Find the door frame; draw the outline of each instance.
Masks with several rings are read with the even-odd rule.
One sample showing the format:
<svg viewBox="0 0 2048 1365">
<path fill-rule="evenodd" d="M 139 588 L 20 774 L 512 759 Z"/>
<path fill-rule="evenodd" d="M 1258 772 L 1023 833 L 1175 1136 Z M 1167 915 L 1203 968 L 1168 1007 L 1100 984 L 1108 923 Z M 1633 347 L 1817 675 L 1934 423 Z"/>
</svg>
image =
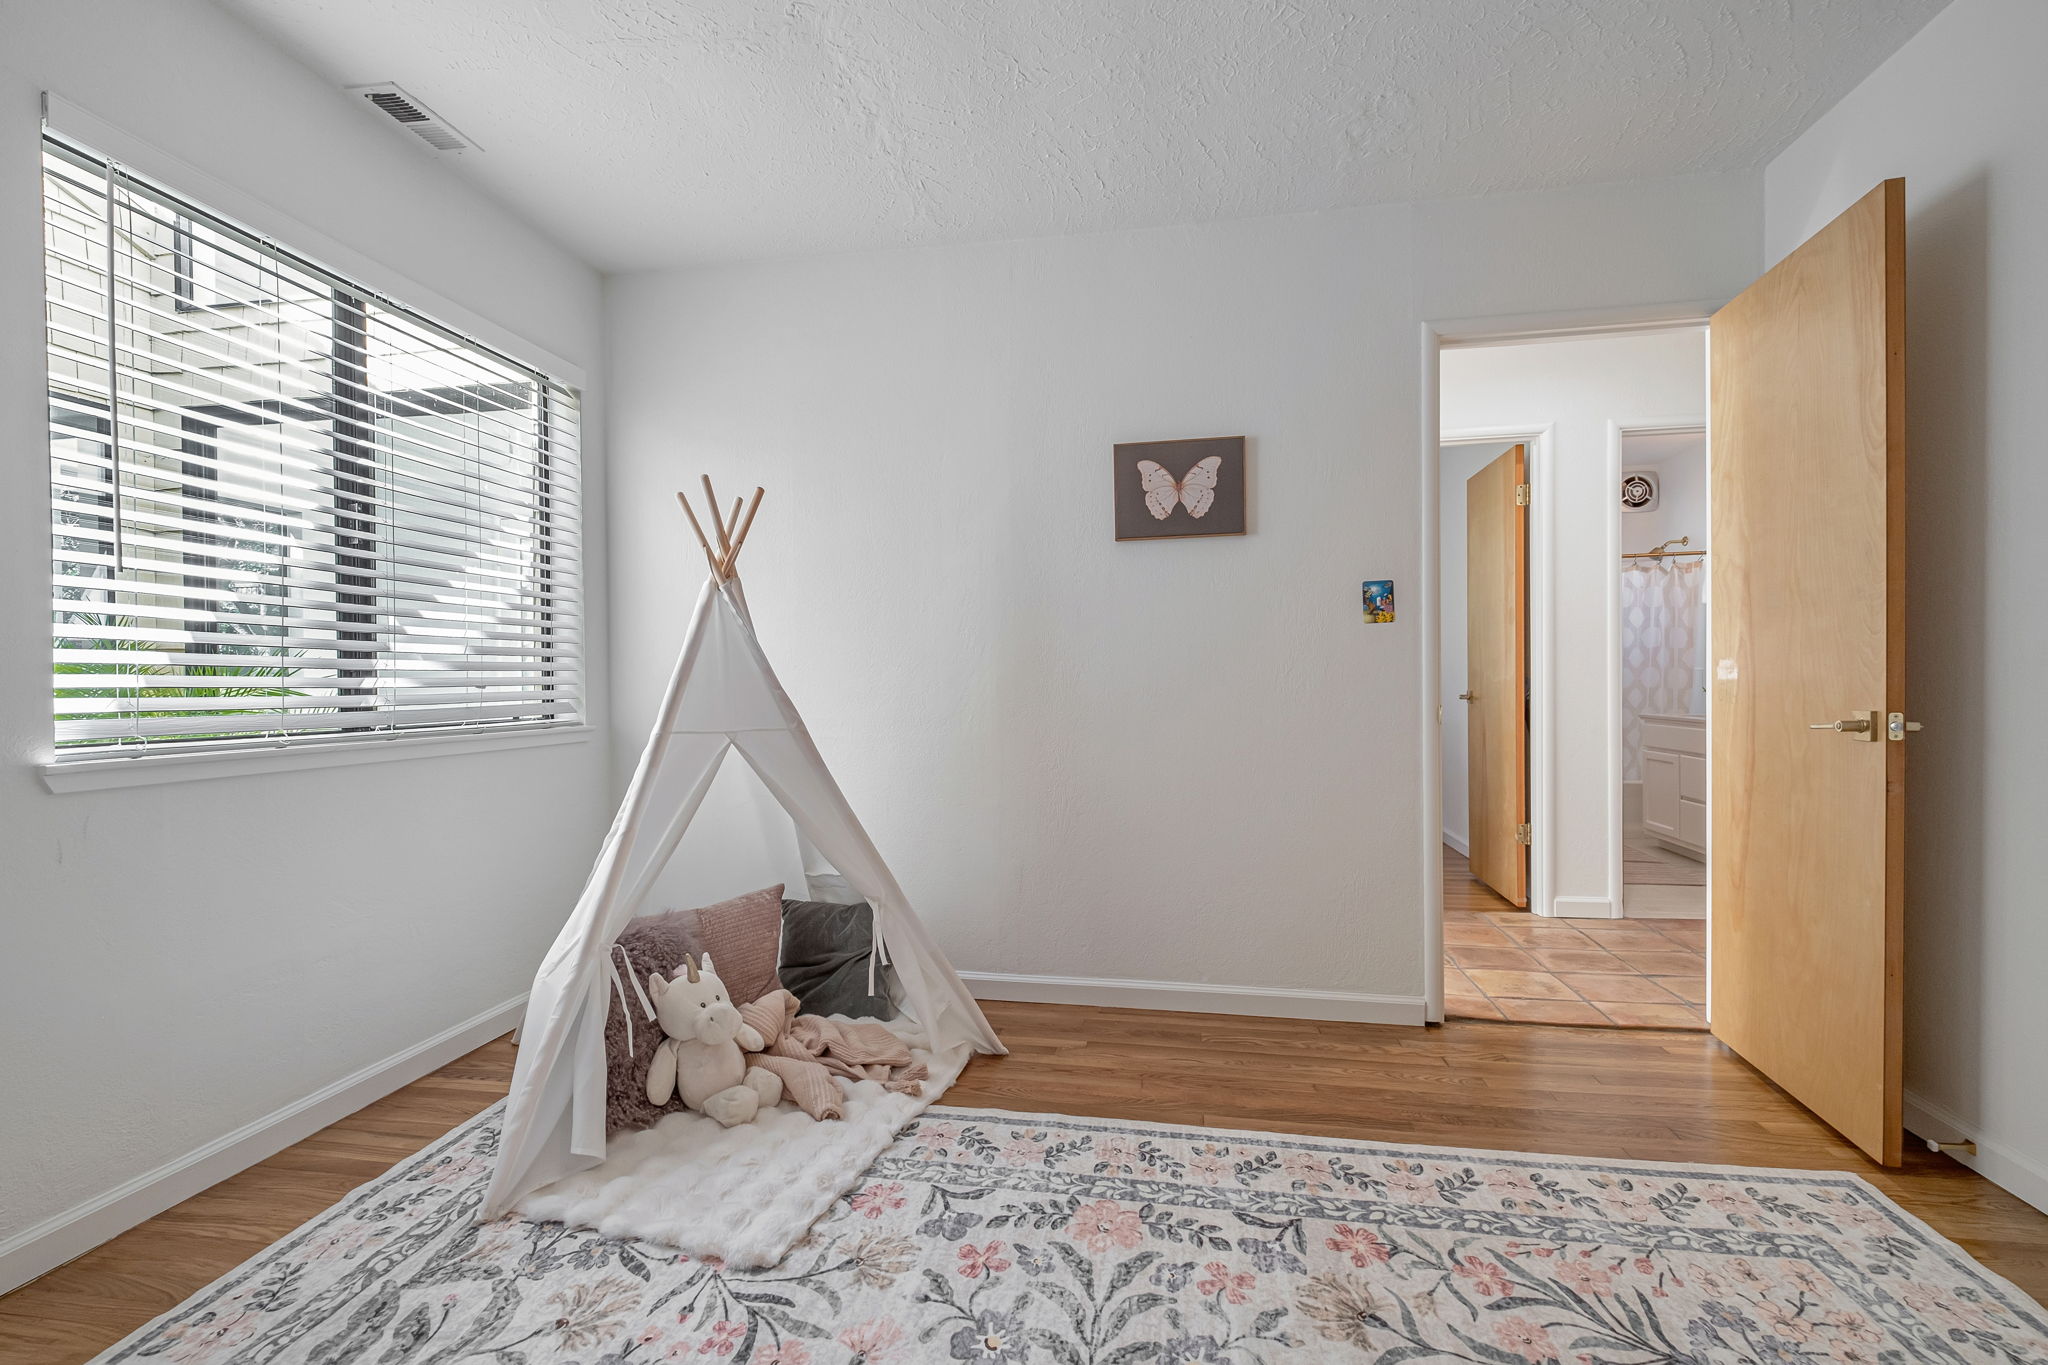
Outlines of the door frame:
<svg viewBox="0 0 2048 1365">
<path fill-rule="evenodd" d="M 1711 449 L 1706 419 L 1680 416 L 1609 420 L 1607 438 L 1608 488 L 1619 488 L 1624 462 L 1622 449 L 1625 436 L 1698 433 L 1709 446 L 1702 458 L 1711 483 Z M 1624 793 L 1625 754 L 1618 741 L 1610 747 L 1609 822 L 1611 829 L 1609 896 L 1615 918 L 1625 918 L 1624 846 L 1621 831 L 1625 808 Z M 1608 687 L 1609 729 L 1618 736 L 1621 728 L 1625 682 L 1623 675 L 1620 577 L 1618 572 L 1610 579 L 1607 619 L 1607 652 L 1612 663 Z M 1622 512 L 1618 498 L 1611 506 L 1609 522 L 1609 559 L 1618 565 L 1622 551 Z M 1709 639 L 1703 611 L 1698 643 L 1704 660 Z M 1707 847 L 1710 857 L 1712 844 L 1712 821 L 1708 818 Z M 1711 916 L 1711 886 L 1707 887 L 1706 914 Z M 1710 799 L 1713 775 L 1710 763 L 1707 774 Z M 1707 716 L 1708 738 L 1711 745 L 1711 707 Z M 1711 488 L 1706 491 L 1706 505 L 1711 515 Z M 1706 570 L 1711 575 L 1711 555 Z"/>
<path fill-rule="evenodd" d="M 1419 325 L 1419 420 L 1418 603 L 1421 631 L 1417 725 L 1421 766 L 1421 825 L 1417 848 L 1423 939 L 1421 995 L 1427 1024 L 1444 1021 L 1444 925 L 1441 682 L 1442 602 L 1440 526 L 1441 508 L 1441 351 L 1445 346 L 1490 344 L 1706 326 L 1726 299 L 1629 308 L 1576 310 L 1532 315 L 1423 321 Z M 1550 506 L 1537 479 L 1538 435 L 1548 434 L 1547 423 L 1530 423 L 1484 439 L 1520 439 L 1529 444 L 1531 456 L 1531 769 L 1531 910 L 1549 903 L 1549 841 L 1553 828 L 1548 786 L 1537 787 L 1538 763 L 1547 784 L 1551 759 L 1547 675 L 1551 655 L 1547 631 L 1537 631 L 1536 599 L 1549 597 L 1549 559 L 1552 537 L 1542 511 Z M 1619 755 L 1619 575 L 1610 586 L 1615 655 L 1610 703 L 1616 730 L 1613 752 Z M 1616 847 L 1619 843 L 1620 795 L 1618 757 L 1612 796 Z M 1619 555 L 1619 514 L 1612 527 L 1614 554 Z M 1618 912 L 1620 883 L 1618 865 L 1612 874 Z M 1617 441 L 1609 458 L 1619 461 Z"/>
</svg>

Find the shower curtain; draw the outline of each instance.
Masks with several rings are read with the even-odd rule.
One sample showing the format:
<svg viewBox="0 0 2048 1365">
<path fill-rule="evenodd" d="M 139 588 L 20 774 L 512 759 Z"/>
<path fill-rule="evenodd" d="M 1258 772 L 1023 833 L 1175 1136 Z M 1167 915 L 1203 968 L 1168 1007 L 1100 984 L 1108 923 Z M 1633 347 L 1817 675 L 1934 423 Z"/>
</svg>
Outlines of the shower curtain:
<svg viewBox="0 0 2048 1365">
<path fill-rule="evenodd" d="M 1691 713 L 1699 630 L 1699 606 L 1702 560 L 1630 560 L 1622 568 L 1621 620 L 1622 630 L 1624 781 L 1641 780 L 1642 715 Z"/>
</svg>

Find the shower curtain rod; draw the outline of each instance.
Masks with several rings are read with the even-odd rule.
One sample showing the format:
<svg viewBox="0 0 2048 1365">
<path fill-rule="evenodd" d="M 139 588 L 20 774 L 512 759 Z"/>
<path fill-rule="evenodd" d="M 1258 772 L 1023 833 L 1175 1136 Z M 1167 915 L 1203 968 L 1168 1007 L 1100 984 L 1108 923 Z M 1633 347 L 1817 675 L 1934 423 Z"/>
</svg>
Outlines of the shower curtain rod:
<svg viewBox="0 0 2048 1365">
<path fill-rule="evenodd" d="M 1704 557 L 1708 551 L 1670 550 L 1671 545 L 1686 546 L 1691 542 L 1689 535 L 1663 541 L 1651 551 L 1647 552 L 1624 553 L 1622 559 L 1689 557 Z"/>
</svg>

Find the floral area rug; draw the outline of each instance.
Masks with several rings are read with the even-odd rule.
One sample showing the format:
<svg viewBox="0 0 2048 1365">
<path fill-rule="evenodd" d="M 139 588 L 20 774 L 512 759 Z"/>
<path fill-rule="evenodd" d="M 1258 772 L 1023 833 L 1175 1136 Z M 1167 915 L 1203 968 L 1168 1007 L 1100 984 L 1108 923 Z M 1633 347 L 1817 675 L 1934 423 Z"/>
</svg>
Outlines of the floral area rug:
<svg viewBox="0 0 2048 1365">
<path fill-rule="evenodd" d="M 649 1244 L 521 1220 L 472 1225 L 499 1134 L 495 1108 L 370 1184 L 100 1358 L 217 1364 L 572 1365 L 882 1365 L 953 1361 L 1067 1365 L 1458 1361 L 1500 1365 L 1692 1365 L 2048 1361 L 2048 1328 L 2040 1308 L 1852 1174 L 1604 1162 L 935 1107 L 906 1129 L 778 1267 L 741 1271 Z"/>
</svg>

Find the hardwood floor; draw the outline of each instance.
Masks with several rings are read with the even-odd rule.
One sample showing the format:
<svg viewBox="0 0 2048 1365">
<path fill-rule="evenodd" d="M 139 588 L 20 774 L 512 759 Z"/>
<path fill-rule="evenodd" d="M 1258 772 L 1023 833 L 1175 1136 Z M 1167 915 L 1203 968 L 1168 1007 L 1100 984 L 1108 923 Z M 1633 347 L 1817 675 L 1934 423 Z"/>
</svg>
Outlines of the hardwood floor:
<svg viewBox="0 0 2048 1365">
<path fill-rule="evenodd" d="M 71 1365 L 88 1360 L 400 1161 L 505 1096 L 515 1055 L 507 1035 L 184 1202 L 0 1300 L 0 1365 Z"/>
<path fill-rule="evenodd" d="M 949 1104 L 1588 1156 L 1853 1170 L 2038 1300 L 2048 1298 L 2048 1218 L 1945 1157 L 1909 1148 L 1904 1168 L 1887 1172 L 1868 1163 L 1713 1039 L 1694 1033 L 1455 1021 L 1434 1029 L 990 1002 L 986 1010 L 1013 1052 L 975 1061 L 944 1100 Z M 501 1096 L 510 1078 L 513 1049 L 500 1039 L 0 1300 L 0 1365 L 73 1365 L 86 1360 Z"/>
</svg>

